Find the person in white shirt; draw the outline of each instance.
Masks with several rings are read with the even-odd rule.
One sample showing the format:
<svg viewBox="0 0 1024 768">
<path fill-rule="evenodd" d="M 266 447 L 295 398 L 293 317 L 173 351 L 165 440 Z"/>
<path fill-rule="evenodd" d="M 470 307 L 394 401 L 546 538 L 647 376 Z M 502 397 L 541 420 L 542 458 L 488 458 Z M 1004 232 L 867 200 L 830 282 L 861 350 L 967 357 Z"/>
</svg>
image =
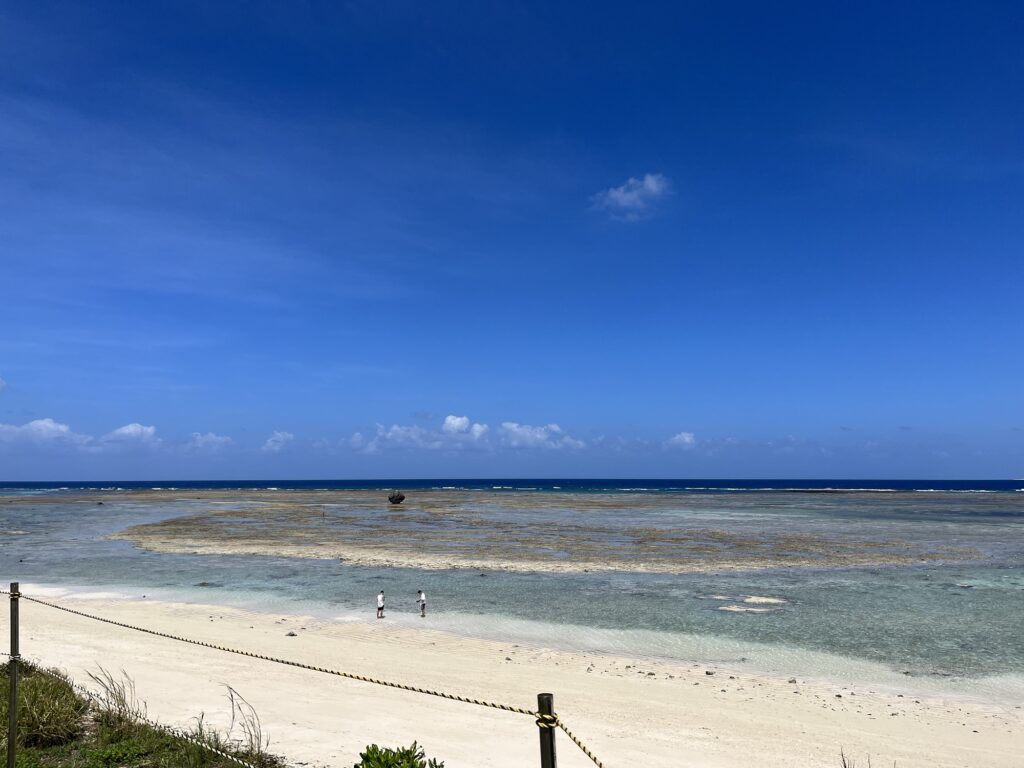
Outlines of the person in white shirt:
<svg viewBox="0 0 1024 768">
<path fill-rule="evenodd" d="M 377 618 L 380 619 L 384 618 L 385 594 L 383 590 L 377 595 Z"/>
<path fill-rule="evenodd" d="M 425 594 L 423 590 L 419 590 L 417 599 L 420 609 L 420 613 L 421 617 L 425 617 L 426 611 L 426 598 Z"/>
</svg>

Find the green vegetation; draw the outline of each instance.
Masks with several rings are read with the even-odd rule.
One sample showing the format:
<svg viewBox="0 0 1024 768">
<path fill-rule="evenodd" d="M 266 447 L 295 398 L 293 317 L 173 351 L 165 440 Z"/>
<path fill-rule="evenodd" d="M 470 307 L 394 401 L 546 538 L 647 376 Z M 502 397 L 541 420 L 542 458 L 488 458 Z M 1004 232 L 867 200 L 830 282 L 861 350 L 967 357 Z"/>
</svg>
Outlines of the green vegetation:
<svg viewBox="0 0 1024 768">
<path fill-rule="evenodd" d="M 79 737 L 83 730 L 87 704 L 67 683 L 59 679 L 39 673 L 31 667 L 22 663 L 19 690 L 18 733 L 18 743 L 27 747 L 44 748 L 64 744 Z M 7 731 L 9 702 L 6 694 L 9 686 L 8 663 L 0 667 L 0 689 L 4 694 L 0 699 L 0 723 L 3 730 L 0 734 L 0 747 L 6 751 L 8 735 Z"/>
<path fill-rule="evenodd" d="M 427 760 L 423 750 L 414 741 L 412 746 L 398 749 L 382 748 L 374 744 L 367 747 L 365 752 L 360 755 L 361 760 L 353 768 L 443 768 L 444 764 L 434 759 Z"/>
<path fill-rule="evenodd" d="M 100 693 L 91 704 L 58 671 L 36 668 L 23 662 L 20 667 L 17 768 L 239 768 L 236 763 L 201 746 L 145 723 L 145 706 L 136 699 L 133 682 L 125 675 L 116 676 L 104 670 L 90 677 Z M 258 768 L 284 768 L 284 761 L 269 753 L 255 712 L 235 690 L 229 689 L 233 723 L 225 735 L 205 725 L 201 715 L 187 734 L 204 744 L 236 757 Z M 7 751 L 7 696 L 9 673 L 7 664 L 0 668 L 0 689 L 4 694 L 0 703 L 0 750 Z"/>
<path fill-rule="evenodd" d="M 216 749 L 258 768 L 285 768 L 284 760 L 268 752 L 269 744 L 255 710 L 235 689 L 227 688 L 233 718 L 225 734 L 206 725 L 201 714 L 186 733 L 194 742 L 147 723 L 146 705 L 137 698 L 133 681 L 125 674 L 116 675 L 101 668 L 97 674 L 89 674 L 96 697 L 92 701 L 81 695 L 59 671 L 20 663 L 17 768 L 240 768 L 235 762 L 208 749 Z M 356 768 L 443 768 L 443 763 L 429 759 L 415 742 L 410 747 L 395 749 L 368 746 Z M 0 671 L 0 756 L 6 752 L 7 741 L 9 665 L 5 663 Z"/>
</svg>

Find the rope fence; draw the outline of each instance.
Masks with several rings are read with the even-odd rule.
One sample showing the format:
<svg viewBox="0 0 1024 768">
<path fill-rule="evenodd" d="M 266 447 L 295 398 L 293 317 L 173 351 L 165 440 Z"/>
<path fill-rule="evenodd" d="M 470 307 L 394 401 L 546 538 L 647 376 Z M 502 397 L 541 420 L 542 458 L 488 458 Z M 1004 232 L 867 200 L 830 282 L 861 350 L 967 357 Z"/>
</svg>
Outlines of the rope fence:
<svg viewBox="0 0 1024 768">
<path fill-rule="evenodd" d="M 605 768 L 603 763 L 566 725 L 556 713 L 538 711 L 411 685 L 308 664 L 301 662 L 267 655 L 199 640 L 126 623 L 67 607 L 19 592 L 20 598 L 37 604 L 92 620 L 146 634 L 192 645 L 362 682 L 421 694 L 532 717 L 544 737 L 544 730 L 551 734 L 556 729 L 561 730 L 597 768 Z M 554 766 L 554 750 L 552 741 L 550 766 Z M 6 590 L 0 589 L 0 594 L 13 594 Z M 547 768 L 546 760 L 542 768 Z"/>
<path fill-rule="evenodd" d="M 188 742 L 200 747 L 209 752 L 231 761 L 243 768 L 259 768 L 254 765 L 243 760 L 235 755 L 224 751 L 188 732 L 156 721 L 136 711 L 132 715 L 133 719 L 177 739 Z M 39 660 L 21 658 L 32 664 L 34 672 L 38 672 L 65 683 L 87 698 L 93 704 L 100 708 L 105 706 L 104 700 L 92 691 L 75 681 L 68 675 L 62 672 L 48 668 Z"/>
</svg>

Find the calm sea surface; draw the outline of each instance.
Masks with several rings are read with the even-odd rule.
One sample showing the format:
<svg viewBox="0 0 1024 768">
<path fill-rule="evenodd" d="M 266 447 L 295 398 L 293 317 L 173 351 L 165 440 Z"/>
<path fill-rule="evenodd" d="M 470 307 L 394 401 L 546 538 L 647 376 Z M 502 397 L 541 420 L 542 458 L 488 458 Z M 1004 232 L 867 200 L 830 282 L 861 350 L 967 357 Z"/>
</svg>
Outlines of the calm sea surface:
<svg viewBox="0 0 1024 768">
<path fill-rule="evenodd" d="M 428 591 L 433 628 L 545 646 L 745 666 L 774 673 L 816 675 L 894 684 L 911 677 L 918 684 L 1020 700 L 1024 687 L 1024 481 L 736 481 L 424 480 L 376 482 L 108 483 L 0 484 L 0 579 L 79 592 L 111 592 L 128 598 L 210 602 L 345 621 L 372 620 L 372 596 L 383 587 L 390 596 L 390 620 L 417 627 L 413 601 L 417 588 Z M 924 548 L 947 547 L 975 553 L 974 561 L 813 568 L 671 574 L 629 572 L 560 574 L 360 567 L 324 560 L 238 555 L 155 554 L 105 537 L 126 527 L 204 511 L 210 504 L 188 498 L 186 491 L 224 488 L 290 491 L 402 488 L 412 498 L 467 489 L 517 496 L 520 512 L 501 504 L 481 505 L 480 516 L 521 515 L 524 528 L 570 516 L 576 495 L 660 495 L 657 507 L 612 505 L 600 523 L 610 552 L 622 545 L 618 525 L 638 526 L 657 514 L 657 525 L 698 525 L 730 531 L 889 537 Z M 181 490 L 182 498 L 170 501 L 118 500 L 115 489 L 148 489 Z M 523 494 L 537 494 L 536 510 L 523 500 Z M 415 536 L 417 531 L 398 529 L 388 535 Z"/>
</svg>

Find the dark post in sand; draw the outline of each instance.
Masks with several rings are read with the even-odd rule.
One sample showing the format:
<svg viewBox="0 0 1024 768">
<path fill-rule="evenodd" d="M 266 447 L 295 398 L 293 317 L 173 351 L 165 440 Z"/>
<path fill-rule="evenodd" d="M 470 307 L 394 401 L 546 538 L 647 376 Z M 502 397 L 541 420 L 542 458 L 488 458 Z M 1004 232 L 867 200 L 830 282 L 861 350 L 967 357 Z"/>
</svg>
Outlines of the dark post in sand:
<svg viewBox="0 0 1024 768">
<path fill-rule="evenodd" d="M 16 759 L 18 680 L 20 653 L 19 648 L 19 614 L 18 610 L 20 593 L 18 582 L 11 582 L 10 587 L 10 658 L 8 667 L 9 681 L 9 708 L 7 750 L 7 768 L 14 768 Z"/>
<path fill-rule="evenodd" d="M 542 716 L 548 716 L 538 720 L 541 758 L 541 768 L 556 768 L 555 733 L 554 722 L 553 693 L 539 693 L 538 698 L 538 713 Z"/>
</svg>

